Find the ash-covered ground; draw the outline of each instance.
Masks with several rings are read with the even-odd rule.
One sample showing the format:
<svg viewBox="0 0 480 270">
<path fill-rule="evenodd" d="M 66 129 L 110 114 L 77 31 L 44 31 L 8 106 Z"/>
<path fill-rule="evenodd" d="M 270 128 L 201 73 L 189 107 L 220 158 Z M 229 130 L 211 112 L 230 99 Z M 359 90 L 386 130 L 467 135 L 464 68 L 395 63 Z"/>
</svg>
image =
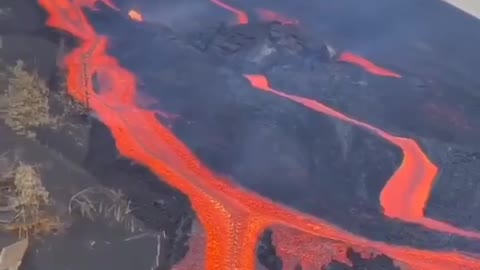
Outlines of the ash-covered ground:
<svg viewBox="0 0 480 270">
<path fill-rule="evenodd" d="M 208 2 L 191 7 L 181 2 L 163 4 L 166 11 L 148 1 L 140 1 L 131 7 L 146 10 L 146 22 L 139 24 L 114 11 L 90 12 L 89 16 L 97 29 L 110 37 L 110 51 L 122 64 L 138 76 L 140 92 L 155 99 L 158 103 L 145 105 L 178 116 L 169 122 L 173 131 L 206 164 L 216 172 L 229 176 L 241 185 L 270 199 L 319 217 L 357 234 L 385 242 L 422 248 L 479 252 L 478 244 L 473 240 L 441 234 L 416 226 L 386 219 L 379 210 L 378 195 L 389 177 L 400 164 L 402 156 L 398 148 L 363 130 L 254 89 L 240 75 L 259 72 L 268 76 L 272 86 L 285 92 L 315 99 L 352 116 L 395 134 L 417 140 L 441 170 L 427 208 L 427 215 L 467 229 L 480 229 L 478 185 L 480 148 L 477 138 L 480 132 L 479 95 L 475 88 L 480 82 L 472 73 L 480 24 L 450 8 L 428 1 L 406 14 L 413 3 L 394 1 L 373 7 L 373 1 L 311 8 L 300 3 L 290 10 L 288 4 L 262 5 L 299 19 L 302 25 L 286 25 L 256 21 L 246 25 L 229 25 L 229 13 L 223 14 Z M 28 143 L 5 127 L 2 132 L 5 151 L 20 145 L 28 152 L 50 161 L 51 185 L 57 189 L 59 208 L 68 209 L 72 196 L 91 186 L 120 190 L 131 205 L 133 217 L 143 228 L 132 233 L 123 228 L 77 218 L 64 234 L 49 237 L 38 243 L 25 261 L 25 269 L 47 269 L 53 265 L 73 269 L 114 267 L 118 269 L 146 268 L 169 269 L 185 255 L 190 231 L 195 215 L 184 195 L 162 183 L 146 169 L 119 156 L 109 130 L 87 111 L 66 118 L 76 128 L 39 128 L 36 139 Z M 74 39 L 44 27 L 45 14 L 32 2 L 15 0 L 3 2 L 0 32 L 2 39 L 1 59 L 10 66 L 18 59 L 25 60 L 29 69 L 37 69 L 53 93 L 62 91 L 59 59 L 75 45 Z M 354 50 L 401 73 L 402 79 L 378 77 L 352 65 L 337 63 L 326 44 L 340 53 L 344 50 Z M 267 231 L 258 248 L 258 260 L 268 269 L 283 269 Z M 352 251 L 349 255 L 356 269 L 397 269 L 389 258 L 382 256 L 366 261 Z M 441 24 L 443 32 L 437 35 L 430 32 L 432 27 L 440 25 L 440 17 L 452 19 Z M 325 269 L 353 269 L 340 262 L 334 262 Z M 237 4 L 254 14 L 254 4 L 245 1 Z M 417 26 L 415 34 L 401 24 L 405 21 Z M 157 247 L 162 244 L 160 263 L 155 265 Z M 378 26 L 376 14 L 381 14 L 386 21 Z M 433 15 L 423 19 L 422 11 Z M 468 36 L 471 42 L 457 42 Z M 134 257 L 127 261 L 123 253 Z M 57 106 L 60 112 L 64 106 L 61 102 Z M 73 144 L 80 139 L 84 144 Z"/>
</svg>

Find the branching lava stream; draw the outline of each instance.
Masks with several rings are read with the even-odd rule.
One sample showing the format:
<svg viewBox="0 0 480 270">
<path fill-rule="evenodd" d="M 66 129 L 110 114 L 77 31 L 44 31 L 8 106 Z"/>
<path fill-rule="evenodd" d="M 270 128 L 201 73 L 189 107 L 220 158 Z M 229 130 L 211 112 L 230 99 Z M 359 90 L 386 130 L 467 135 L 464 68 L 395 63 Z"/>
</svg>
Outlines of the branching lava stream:
<svg viewBox="0 0 480 270">
<path fill-rule="evenodd" d="M 249 21 L 249 19 L 246 13 L 243 11 L 231 6 L 226 4 L 223 2 L 219 0 L 209 0 L 216 5 L 233 13 L 236 17 L 237 23 L 240 24 L 247 24 Z"/>
<path fill-rule="evenodd" d="M 320 237 L 348 245 L 376 250 L 415 269 L 423 270 L 480 269 L 480 259 L 459 253 L 422 250 L 392 245 L 359 237 L 317 218 L 302 214 L 238 187 L 231 181 L 217 176 L 199 161 L 194 155 L 169 129 L 156 119 L 155 112 L 146 110 L 137 105 L 136 79 L 133 74 L 121 66 L 116 59 L 107 54 L 107 38 L 96 33 L 81 9 L 95 5 L 95 0 L 39 0 L 40 5 L 49 13 L 48 25 L 68 32 L 80 40 L 80 46 L 66 57 L 68 91 L 73 97 L 91 108 L 111 131 L 121 154 L 146 166 L 161 179 L 187 195 L 206 233 L 205 270 L 255 270 L 256 255 L 255 251 L 259 235 L 268 227 L 275 225 L 285 226 L 298 232 L 299 237 Z M 270 87 L 266 78 L 260 75 L 245 75 L 253 86 L 302 104 L 312 109 L 369 130 L 403 149 L 404 159 L 402 165 L 390 179 L 381 196 L 381 202 L 387 216 L 419 223 L 434 229 L 478 238 L 476 233 L 468 232 L 425 218 L 422 212 L 438 169 L 428 159 L 413 140 L 393 136 L 381 130 L 350 118 L 315 101 L 286 94 Z M 94 92 L 92 81 L 94 74 L 101 77 L 106 83 Z M 106 2 L 109 6 L 114 7 L 112 3 Z"/>
</svg>

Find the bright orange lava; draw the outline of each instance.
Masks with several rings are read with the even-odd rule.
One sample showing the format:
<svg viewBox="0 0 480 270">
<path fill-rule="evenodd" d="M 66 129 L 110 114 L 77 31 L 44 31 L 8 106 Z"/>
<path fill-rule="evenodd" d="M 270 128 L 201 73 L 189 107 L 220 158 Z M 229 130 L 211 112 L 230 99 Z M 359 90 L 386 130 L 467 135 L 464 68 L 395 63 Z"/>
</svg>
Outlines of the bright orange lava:
<svg viewBox="0 0 480 270">
<path fill-rule="evenodd" d="M 243 11 L 229 5 L 220 0 L 209 0 L 216 5 L 220 6 L 220 7 L 229 11 L 236 15 L 237 23 L 239 24 L 248 24 L 249 20 L 249 19 L 246 13 Z"/>
<path fill-rule="evenodd" d="M 139 12 L 135 10 L 130 10 L 128 13 L 129 17 L 133 20 L 136 21 L 141 22 L 145 19 L 143 19 L 143 15 Z"/>
<path fill-rule="evenodd" d="M 388 77 L 401 78 L 401 75 L 386 69 L 378 66 L 372 62 L 366 59 L 352 53 L 348 52 L 345 52 L 340 55 L 338 60 L 342 62 L 346 62 L 357 65 L 361 67 L 366 70 L 366 71 L 379 76 L 384 76 Z"/>
<path fill-rule="evenodd" d="M 264 9 L 257 9 L 256 11 L 261 20 L 268 21 L 276 21 L 282 23 L 280 24 L 289 25 L 295 25 L 299 24 L 298 20 L 296 20 L 290 19 L 280 14 L 270 10 Z"/>
<path fill-rule="evenodd" d="M 66 57 L 68 91 L 77 100 L 89 106 L 108 127 L 112 133 L 118 149 L 122 155 L 146 166 L 164 181 L 185 193 L 189 198 L 206 234 L 205 270 L 255 270 L 256 256 L 255 252 L 259 235 L 269 226 L 280 225 L 296 230 L 300 238 L 319 237 L 357 247 L 377 250 L 415 269 L 425 270 L 480 269 L 480 260 L 456 252 L 438 252 L 391 245 L 354 235 L 320 219 L 305 215 L 247 191 L 216 175 L 200 162 L 194 155 L 169 129 L 156 119 L 154 112 L 142 108 L 136 104 L 136 77 L 119 64 L 117 60 L 106 53 L 107 39 L 96 33 L 83 13 L 82 7 L 92 7 L 93 1 L 63 0 L 39 0 L 40 5 L 49 13 L 48 25 L 72 33 L 80 42 L 80 46 Z M 382 193 L 381 201 L 387 215 L 420 223 L 438 229 L 460 234 L 473 234 L 427 219 L 423 217 L 423 209 L 437 169 L 427 158 L 413 140 L 396 137 L 369 125 L 350 118 L 313 100 L 286 94 L 270 87 L 265 77 L 258 75 L 245 75 L 254 87 L 299 103 L 317 111 L 369 130 L 403 149 L 405 158 L 402 165 L 392 177 Z M 106 82 L 96 93 L 92 86 L 92 78 L 96 74 Z"/>
<path fill-rule="evenodd" d="M 401 165 L 390 178 L 380 194 L 380 202 L 386 216 L 399 219 L 408 222 L 420 224 L 430 229 L 458 235 L 480 239 L 480 233 L 460 229 L 446 223 L 430 219 L 424 216 L 424 210 L 436 177 L 438 169 L 428 158 L 415 141 L 411 139 L 394 136 L 384 131 L 363 122 L 354 119 L 314 100 L 292 95 L 270 88 L 267 79 L 261 75 L 244 75 L 251 83 L 253 87 L 262 90 L 267 91 L 301 104 L 311 109 L 338 119 L 345 122 L 368 130 L 402 149 L 404 157 Z"/>
</svg>

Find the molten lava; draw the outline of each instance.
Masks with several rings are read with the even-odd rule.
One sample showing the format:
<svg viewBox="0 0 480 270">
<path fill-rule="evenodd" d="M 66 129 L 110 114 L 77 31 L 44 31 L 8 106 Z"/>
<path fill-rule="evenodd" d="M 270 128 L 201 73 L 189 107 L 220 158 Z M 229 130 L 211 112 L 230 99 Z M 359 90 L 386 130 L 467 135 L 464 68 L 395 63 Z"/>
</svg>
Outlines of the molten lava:
<svg viewBox="0 0 480 270">
<path fill-rule="evenodd" d="M 130 10 L 128 13 L 128 15 L 131 19 L 135 21 L 141 22 L 145 19 L 143 19 L 143 15 L 138 11 L 134 10 Z"/>
<path fill-rule="evenodd" d="M 360 66 L 368 72 L 379 76 L 384 76 L 388 77 L 401 78 L 401 75 L 386 69 L 378 66 L 372 62 L 366 59 L 352 53 L 348 52 L 343 52 L 339 57 L 338 61 L 345 62 Z"/>
<path fill-rule="evenodd" d="M 380 76 L 390 77 L 397 78 L 401 78 L 402 76 L 394 72 L 379 66 L 372 62 L 360 56 L 354 54 L 350 52 L 344 52 L 339 56 L 338 61 L 340 62 L 344 62 L 359 66 L 369 73 Z M 291 19 L 284 16 L 273 11 L 259 8 L 256 11 L 260 19 L 266 21 L 275 21 L 285 25 L 295 25 L 300 24 L 298 20 Z M 247 24 L 249 21 L 247 14 L 243 11 L 237 9 L 231 6 L 226 4 L 219 0 L 209 0 L 218 6 L 231 12 L 236 16 L 238 24 Z"/>
<path fill-rule="evenodd" d="M 480 260 L 460 253 L 423 250 L 402 246 L 396 246 L 360 237 L 339 228 L 321 219 L 306 215 L 280 205 L 237 186 L 230 181 L 216 175 L 200 162 L 198 158 L 163 124 L 157 120 L 155 112 L 143 108 L 137 104 L 136 78 L 133 74 L 121 66 L 116 59 L 107 54 L 107 39 L 95 31 L 82 11 L 84 7 L 93 8 L 94 0 L 39 0 L 40 5 L 49 13 L 48 25 L 68 32 L 79 40 L 80 45 L 66 57 L 68 91 L 73 97 L 91 108 L 111 131 L 119 151 L 124 156 L 146 166 L 162 180 L 185 193 L 189 198 L 205 232 L 205 270 L 255 270 L 257 244 L 259 236 L 268 226 L 281 225 L 295 231 L 294 242 L 301 244 L 313 238 L 329 239 L 329 241 L 368 250 L 373 249 L 415 269 L 423 270 L 480 269 Z M 270 87 L 266 77 L 259 75 L 245 75 L 253 87 L 306 106 L 311 109 L 365 129 L 400 147 L 404 154 L 404 161 L 388 182 L 381 194 L 381 203 L 387 216 L 421 224 L 436 230 L 472 237 L 478 237 L 477 233 L 465 231 L 424 217 L 423 210 L 438 170 L 428 159 L 417 144 L 411 139 L 398 137 L 347 116 L 313 100 L 287 94 Z M 281 247 L 281 255 L 289 253 L 287 249 L 295 249 L 291 241 L 286 244 L 277 238 L 276 244 Z M 94 91 L 92 80 L 95 74 L 107 82 Z M 249 22 L 245 15 L 241 22 Z M 306 259 L 312 256 L 302 254 Z M 244 14 L 233 9 L 236 14 Z"/>
<path fill-rule="evenodd" d="M 280 14 L 270 10 L 264 9 L 256 9 L 257 13 L 261 20 L 268 21 L 275 21 L 285 25 L 295 25 L 299 24 L 298 20 L 296 20 L 290 19 Z"/>
<path fill-rule="evenodd" d="M 402 163 L 388 181 L 381 193 L 380 198 L 380 202 L 386 216 L 422 225 L 430 229 L 462 236 L 480 239 L 480 233 L 460 229 L 448 224 L 425 217 L 424 210 L 439 169 L 432 163 L 414 140 L 395 136 L 368 124 L 354 119 L 323 104 L 313 100 L 288 94 L 274 89 L 270 87 L 267 79 L 261 75 L 244 75 L 255 88 L 275 94 L 301 104 L 311 109 L 338 119 L 345 122 L 365 129 L 393 144 L 402 149 L 404 157 Z"/>
<path fill-rule="evenodd" d="M 236 16 L 237 22 L 239 24 L 248 24 L 249 20 L 248 16 L 247 16 L 246 12 L 243 11 L 236 8 L 225 3 L 220 0 L 209 0 L 213 3 L 218 6 L 231 12 Z"/>
</svg>

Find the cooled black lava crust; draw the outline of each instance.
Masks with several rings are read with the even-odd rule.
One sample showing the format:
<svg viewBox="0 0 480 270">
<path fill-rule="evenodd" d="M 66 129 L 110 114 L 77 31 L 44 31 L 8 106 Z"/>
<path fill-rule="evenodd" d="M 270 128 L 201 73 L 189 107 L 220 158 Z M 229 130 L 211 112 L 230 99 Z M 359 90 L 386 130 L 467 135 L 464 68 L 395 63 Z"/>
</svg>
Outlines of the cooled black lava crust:
<svg viewBox="0 0 480 270">
<path fill-rule="evenodd" d="M 463 250 L 473 252 L 480 250 L 474 242 L 460 237 L 453 237 L 389 219 L 382 215 L 378 200 L 381 190 L 400 163 L 403 156 L 398 148 L 365 131 L 271 94 L 253 89 L 243 77 L 242 73 L 265 73 L 272 82 L 272 86 L 293 94 L 314 98 L 364 121 L 398 134 L 414 138 L 424 136 L 444 141 L 452 141 L 450 137 L 435 130 L 435 126 L 424 126 L 428 121 L 419 114 L 416 118 L 405 119 L 401 114 L 421 111 L 429 92 L 428 83 L 410 76 L 402 80 L 369 76 L 359 68 L 336 63 L 334 55 L 325 54 L 326 41 L 311 39 L 297 28 L 276 23 L 259 23 L 242 26 L 223 26 L 204 35 L 178 35 L 170 28 L 149 23 L 137 24 L 110 12 L 108 19 L 92 16 L 97 28 L 112 39 L 111 53 L 138 76 L 141 90 L 159 100 L 158 109 L 181 116 L 170 124 L 173 131 L 206 164 L 216 172 L 230 176 L 241 185 L 265 197 L 326 220 L 350 231 L 377 240 L 423 248 Z M 364 87 L 365 80 L 371 87 Z M 333 95 L 331 89 L 337 89 Z"/>
</svg>

